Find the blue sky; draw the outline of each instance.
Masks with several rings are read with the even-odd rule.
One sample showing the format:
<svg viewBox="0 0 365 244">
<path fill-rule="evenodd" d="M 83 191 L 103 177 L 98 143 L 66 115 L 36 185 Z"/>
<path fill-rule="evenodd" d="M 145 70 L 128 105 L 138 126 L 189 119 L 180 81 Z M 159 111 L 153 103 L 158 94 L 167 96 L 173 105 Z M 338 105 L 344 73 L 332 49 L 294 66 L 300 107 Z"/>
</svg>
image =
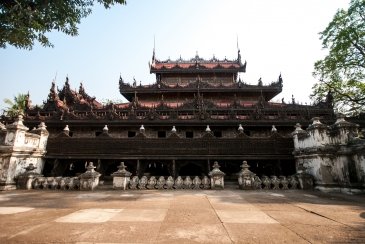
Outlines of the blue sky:
<svg viewBox="0 0 365 244">
<path fill-rule="evenodd" d="M 247 60 L 247 71 L 241 75 L 241 80 L 255 85 L 261 76 L 264 84 L 275 81 L 281 72 L 284 82 L 283 92 L 273 99 L 290 101 L 292 93 L 298 102 L 309 103 L 309 95 L 315 80 L 312 76 L 314 62 L 327 54 L 322 49 L 318 33 L 324 29 L 339 8 L 348 8 L 348 0 L 232 0 L 228 1 L 208 0 L 186 0 L 182 1 L 160 0 L 129 0 L 127 6 L 119 6 L 106 10 L 96 5 L 92 14 L 83 20 L 79 26 L 79 35 L 75 37 L 66 36 L 62 33 L 51 33 L 49 36 L 55 48 L 43 48 L 37 44 L 31 51 L 16 49 L 9 46 L 5 49 L 0 49 L 0 112 L 5 106 L 2 99 L 10 98 L 19 93 L 30 92 L 32 104 L 41 104 L 47 97 L 53 79 L 61 89 L 68 74 L 72 88 L 77 89 L 82 81 L 86 91 L 100 101 L 108 99 L 115 100 L 124 100 L 118 89 L 119 74 L 127 81 L 132 82 L 134 78 L 144 84 L 154 83 L 155 79 L 149 72 L 148 62 L 151 60 L 155 37 L 156 57 L 162 59 L 192 58 L 198 52 L 199 56 L 207 59 L 213 57 L 235 59 L 237 55 L 237 38 L 243 61 Z"/>
</svg>

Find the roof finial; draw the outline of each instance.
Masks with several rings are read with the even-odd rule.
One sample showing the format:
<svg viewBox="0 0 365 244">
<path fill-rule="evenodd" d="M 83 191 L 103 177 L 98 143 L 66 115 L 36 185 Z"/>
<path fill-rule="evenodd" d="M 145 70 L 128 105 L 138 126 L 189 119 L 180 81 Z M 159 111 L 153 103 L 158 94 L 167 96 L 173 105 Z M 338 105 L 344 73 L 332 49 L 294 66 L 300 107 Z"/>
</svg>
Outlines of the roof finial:
<svg viewBox="0 0 365 244">
<path fill-rule="evenodd" d="M 152 63 L 155 61 L 155 36 L 154 34 L 154 39 L 153 50 Z"/>
<path fill-rule="evenodd" d="M 280 74 L 278 80 L 279 83 L 282 87 L 283 81 L 282 76 L 280 71 Z"/>
<path fill-rule="evenodd" d="M 53 81 L 55 82 L 57 79 L 57 72 L 56 70 L 55 76 Z"/>
<path fill-rule="evenodd" d="M 237 36 L 237 49 L 239 53 L 240 51 L 238 40 L 238 33 Z"/>
<path fill-rule="evenodd" d="M 238 34 L 237 36 L 237 55 L 238 55 L 237 59 L 240 64 L 241 62 L 241 57 L 240 50 L 238 42 Z"/>
</svg>

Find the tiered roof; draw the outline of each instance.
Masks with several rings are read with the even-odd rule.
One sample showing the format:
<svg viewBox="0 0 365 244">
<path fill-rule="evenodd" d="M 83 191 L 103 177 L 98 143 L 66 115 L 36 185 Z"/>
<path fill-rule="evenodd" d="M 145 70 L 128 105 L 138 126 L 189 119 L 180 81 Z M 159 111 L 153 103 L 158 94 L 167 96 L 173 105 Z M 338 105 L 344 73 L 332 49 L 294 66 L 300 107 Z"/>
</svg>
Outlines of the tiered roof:
<svg viewBox="0 0 365 244">
<path fill-rule="evenodd" d="M 181 58 L 174 60 L 166 59 L 168 60 L 161 61 L 155 58 L 155 53 L 153 53 L 152 62 L 150 65 L 150 73 L 201 73 L 210 72 L 221 73 L 219 72 L 229 73 L 246 72 L 246 67 L 247 63 L 242 64 L 241 59 L 240 51 L 238 49 L 238 55 L 237 59 L 233 60 L 224 59 L 220 60 L 213 56 L 213 58 L 209 60 L 204 59 L 199 57 L 197 53 L 195 57 L 188 60 L 185 60 Z"/>
<path fill-rule="evenodd" d="M 50 92 L 48 96 L 47 101 L 44 102 L 42 111 L 54 111 L 63 110 L 67 111 L 74 110 L 90 110 L 95 109 L 102 108 L 102 104 L 97 101 L 95 97 L 92 97 L 87 94 L 84 88 L 82 83 L 80 83 L 79 91 L 72 90 L 70 86 L 68 77 L 66 77 L 65 84 L 61 90 L 56 89 L 55 82 L 52 82 Z"/>
<path fill-rule="evenodd" d="M 264 85 L 260 78 L 257 85 L 250 85 L 236 79 L 238 72 L 246 72 L 246 62 L 242 64 L 239 51 L 237 60 L 219 60 L 215 58 L 206 61 L 197 55 L 193 59 L 187 60 L 180 59 L 173 61 L 169 60 L 163 61 L 156 60 L 154 53 L 150 72 L 156 74 L 156 83 L 149 85 L 128 84 L 120 77 L 119 82 L 120 93 L 127 98 L 128 103 L 102 105 L 95 98 L 88 95 L 81 84 L 78 92 L 71 89 L 67 78 L 62 90 L 57 90 L 54 81 L 47 99 L 42 108 L 29 108 L 26 115 L 28 121 L 45 120 L 53 121 L 70 120 L 97 121 L 113 120 L 116 124 L 122 121 L 126 123 L 173 123 L 177 124 L 192 123 L 198 123 L 203 120 L 216 121 L 216 123 L 237 123 L 237 121 L 256 124 L 257 119 L 264 123 L 286 124 L 296 122 L 304 123 L 313 117 L 321 117 L 326 120 L 332 119 L 333 111 L 330 99 L 324 103 L 313 106 L 296 104 L 294 100 L 290 103 L 274 103 L 269 101 L 282 91 L 283 81 L 281 74 L 277 80 L 268 85 Z"/>
<path fill-rule="evenodd" d="M 181 94 L 201 92 L 208 93 L 230 94 L 232 97 L 235 93 L 241 97 L 249 94 L 256 97 L 263 96 L 266 102 L 270 100 L 282 91 L 282 85 L 283 81 L 280 75 L 277 81 L 272 82 L 268 85 L 262 85 L 261 77 L 257 85 L 252 85 L 242 82 L 240 78 L 237 79 L 239 72 L 246 72 L 246 68 L 247 62 L 242 63 L 240 52 L 238 49 L 237 59 L 229 60 L 227 58 L 220 60 L 214 57 L 211 59 L 203 59 L 197 55 L 193 58 L 186 60 L 180 58 L 176 60 L 169 59 L 162 61 L 158 60 L 153 51 L 152 62 L 150 65 L 150 73 L 156 74 L 156 82 L 150 85 L 145 85 L 139 84 L 135 81 L 131 84 L 127 83 L 120 76 L 119 85 L 120 93 L 129 101 L 131 102 L 136 93 L 145 97 L 149 94 L 158 93 L 177 93 Z"/>
</svg>

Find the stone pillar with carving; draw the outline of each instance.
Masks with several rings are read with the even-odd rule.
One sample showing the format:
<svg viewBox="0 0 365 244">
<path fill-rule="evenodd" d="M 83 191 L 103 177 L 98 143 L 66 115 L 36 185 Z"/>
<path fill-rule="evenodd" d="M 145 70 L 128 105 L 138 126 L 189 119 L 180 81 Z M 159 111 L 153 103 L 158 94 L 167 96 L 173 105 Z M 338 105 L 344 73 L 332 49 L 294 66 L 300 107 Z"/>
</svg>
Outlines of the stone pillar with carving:
<svg viewBox="0 0 365 244">
<path fill-rule="evenodd" d="M 93 169 L 97 168 L 93 165 L 93 162 L 89 162 L 89 165 L 85 168 L 87 168 L 87 171 L 84 173 L 80 175 L 80 190 L 93 190 L 98 186 L 99 182 L 99 178 L 101 175 L 101 174 Z"/>
<path fill-rule="evenodd" d="M 295 125 L 296 130 L 292 133 L 294 141 L 294 147 L 295 149 L 293 153 L 296 159 L 296 165 L 297 175 L 300 185 L 302 189 L 309 189 L 314 184 L 309 182 L 315 180 L 315 183 L 319 185 L 331 182 L 334 180 L 330 178 L 330 174 L 328 174 L 328 169 L 324 165 L 318 153 L 323 153 L 323 156 L 331 152 L 326 153 L 324 149 L 326 144 L 330 141 L 329 134 L 329 126 L 325 125 L 320 122 L 319 118 L 316 117 L 312 119 L 312 124 L 310 124 L 306 130 L 303 130 L 299 124 Z M 327 151 L 331 148 L 326 148 Z"/>
<path fill-rule="evenodd" d="M 241 166 L 242 170 L 238 173 L 238 177 L 239 189 L 250 190 L 255 189 L 255 177 L 254 179 L 255 174 L 249 170 L 249 166 L 250 167 L 247 162 L 248 161 L 243 161 L 243 163 Z"/>
<path fill-rule="evenodd" d="M 34 129 L 29 132 L 29 128 L 23 124 L 23 116 L 19 115 L 15 122 L 6 126 L 1 126 L 0 141 L 0 190 L 9 190 L 16 189 L 16 184 L 15 179 L 20 175 L 25 172 L 26 165 L 33 164 L 35 168 L 33 169 L 37 173 L 41 173 L 44 165 L 44 156 L 46 152 L 46 147 L 48 136 L 48 132 L 44 123 L 42 122 L 37 129 Z"/>
<path fill-rule="evenodd" d="M 219 169 L 220 167 L 217 161 L 215 161 L 213 165 L 213 170 L 209 172 L 209 175 L 211 179 L 211 189 L 224 189 L 224 179 L 225 173 L 223 172 Z"/>
<path fill-rule="evenodd" d="M 302 130 L 298 124 L 296 130 L 292 133 L 294 141 L 294 150 L 293 154 L 296 160 L 297 172 L 296 176 L 302 189 L 314 188 L 325 191 L 348 191 L 355 192 L 360 188 L 365 186 L 365 140 L 358 137 L 358 125 L 346 121 L 342 114 L 338 114 L 336 122 L 330 126 L 325 125 L 320 122 L 318 118 L 313 118 L 313 122 L 306 130 Z"/>
<path fill-rule="evenodd" d="M 130 177 L 132 174 L 128 171 L 126 170 L 127 166 L 124 165 L 124 162 L 121 162 L 120 166 L 118 166 L 118 171 L 117 171 L 110 175 L 113 177 L 113 189 L 119 189 L 126 190 L 128 187 L 130 181 Z"/>
</svg>

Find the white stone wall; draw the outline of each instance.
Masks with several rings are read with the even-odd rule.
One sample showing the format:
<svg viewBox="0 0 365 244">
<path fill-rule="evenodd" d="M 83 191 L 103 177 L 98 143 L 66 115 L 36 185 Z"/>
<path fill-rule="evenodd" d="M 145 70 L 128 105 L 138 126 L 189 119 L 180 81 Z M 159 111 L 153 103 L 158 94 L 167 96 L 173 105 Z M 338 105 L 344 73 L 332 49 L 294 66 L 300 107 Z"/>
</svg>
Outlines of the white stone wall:
<svg viewBox="0 0 365 244">
<path fill-rule="evenodd" d="M 21 115 L 13 124 L 8 125 L 1 131 L 6 134 L 0 142 L 0 190 L 8 190 L 15 189 L 15 181 L 18 175 L 22 174 L 25 170 L 24 168 L 31 163 L 36 167 L 37 167 L 36 172 L 41 173 L 44 165 L 44 156 L 46 152 L 47 140 L 49 134 L 43 122 L 38 127 L 38 128 L 28 132 L 29 129 L 23 125 L 23 120 Z"/>
<path fill-rule="evenodd" d="M 360 181 L 361 183 L 362 181 L 362 186 L 365 187 L 365 152 L 365 147 L 362 155 L 358 154 L 354 154 L 352 157 L 353 160 L 355 161 L 356 169 L 357 176 Z"/>
<path fill-rule="evenodd" d="M 319 189 L 332 188 L 340 189 L 343 188 L 349 189 L 354 188 L 365 188 L 365 140 L 357 137 L 358 133 L 358 125 L 347 122 L 343 116 L 339 116 L 335 124 L 330 126 L 325 125 L 320 122 L 318 118 L 314 118 L 312 124 L 305 130 L 301 129 L 299 125 L 296 126 L 296 130 L 292 133 L 294 142 L 294 154 L 296 159 L 297 171 L 303 171 L 310 174 L 314 177 L 315 183 Z"/>
</svg>

